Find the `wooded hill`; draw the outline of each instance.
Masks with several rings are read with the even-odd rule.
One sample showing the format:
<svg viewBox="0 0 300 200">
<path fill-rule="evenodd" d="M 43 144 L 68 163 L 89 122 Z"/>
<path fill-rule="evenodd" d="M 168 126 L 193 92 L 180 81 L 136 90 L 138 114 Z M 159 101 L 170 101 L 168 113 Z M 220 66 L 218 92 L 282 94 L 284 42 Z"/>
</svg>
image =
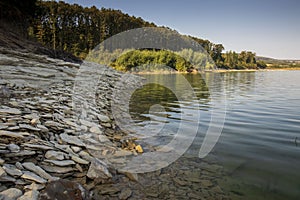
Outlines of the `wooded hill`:
<svg viewBox="0 0 300 200">
<path fill-rule="evenodd" d="M 29 37 L 36 39 L 42 44 L 55 50 L 62 50 L 71 53 L 79 58 L 84 59 L 90 51 L 103 41 L 116 34 L 127 30 L 144 27 L 158 27 L 153 23 L 148 22 L 139 17 L 131 16 L 122 12 L 123 11 L 104 8 L 99 9 L 94 6 L 89 8 L 81 6 L 77 4 L 72 5 L 64 2 L 31 0 L 26 2 L 14 0 L 4 0 L 0 5 L 2 17 L 22 16 L 18 12 L 18 10 L 26 15 L 28 27 L 27 29 Z M 215 44 L 207 40 L 189 36 L 192 39 L 199 43 L 208 53 L 212 58 L 218 68 L 232 69 L 259 68 L 265 68 L 263 62 L 256 62 L 255 53 L 243 51 L 239 54 L 235 52 L 231 52 L 221 53 L 225 50 L 222 44 Z M 14 11 L 13 14 L 7 11 L 7 7 Z"/>
</svg>

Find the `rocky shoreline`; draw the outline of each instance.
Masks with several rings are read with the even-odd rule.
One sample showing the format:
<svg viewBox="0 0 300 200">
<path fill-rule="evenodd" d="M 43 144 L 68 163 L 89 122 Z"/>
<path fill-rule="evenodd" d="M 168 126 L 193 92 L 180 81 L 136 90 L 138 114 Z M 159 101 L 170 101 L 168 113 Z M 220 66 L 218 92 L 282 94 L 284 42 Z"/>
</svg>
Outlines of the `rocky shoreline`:
<svg viewBox="0 0 300 200">
<path fill-rule="evenodd" d="M 225 192 L 220 188 L 218 178 L 222 177 L 222 168 L 214 161 L 205 161 L 184 156 L 169 166 L 151 173 L 137 174 L 119 170 L 114 167 L 124 162 L 124 157 L 137 156 L 145 151 L 149 151 L 149 147 L 137 144 L 135 138 L 131 138 L 117 126 L 112 115 L 111 106 L 112 94 L 116 81 L 120 81 L 122 74 L 109 68 L 101 68 L 106 72 L 101 74 L 101 80 L 97 80 L 96 94 L 90 94 L 89 81 L 76 82 L 82 87 L 76 87 L 75 81 L 79 69 L 84 68 L 85 63 L 81 65 L 50 58 L 46 56 L 27 53 L 0 48 L 0 143 L 0 199 L 10 200 L 15 199 L 23 200 L 50 199 L 66 200 L 71 199 L 200 199 L 229 199 Z M 76 105 L 77 100 L 92 98 L 96 101 L 84 101 Z M 93 73 L 92 69 L 87 71 L 87 76 Z M 138 81 L 133 79 L 131 83 L 136 85 Z M 97 64 L 88 63 L 92 66 Z"/>
<path fill-rule="evenodd" d="M 76 118 L 72 106 L 72 93 L 75 77 L 80 65 L 29 53 L 23 53 L 1 48 L 0 53 L 0 93 L 1 99 L 0 116 L 0 196 L 4 199 L 38 199 L 38 195 L 42 199 L 49 199 L 56 192 L 52 190 L 58 185 L 70 193 L 60 199 L 90 199 L 88 192 L 98 184 L 112 181 L 115 170 L 105 162 L 105 155 L 119 153 L 118 146 L 122 146 L 122 138 L 124 134 L 120 131 L 115 131 L 116 127 L 109 113 L 109 96 L 112 82 L 118 78 L 120 74 L 111 70 L 110 76 L 103 77 L 101 93 L 106 90 L 106 94 L 99 95 L 101 104 L 93 113 L 93 122 Z M 96 158 L 90 154 L 90 150 L 97 151 L 99 155 L 103 155 L 103 159 Z M 106 141 L 110 144 L 109 148 L 105 145 Z M 130 152 L 136 152 L 133 146 Z M 61 180 L 69 180 L 73 182 L 65 182 Z"/>
</svg>

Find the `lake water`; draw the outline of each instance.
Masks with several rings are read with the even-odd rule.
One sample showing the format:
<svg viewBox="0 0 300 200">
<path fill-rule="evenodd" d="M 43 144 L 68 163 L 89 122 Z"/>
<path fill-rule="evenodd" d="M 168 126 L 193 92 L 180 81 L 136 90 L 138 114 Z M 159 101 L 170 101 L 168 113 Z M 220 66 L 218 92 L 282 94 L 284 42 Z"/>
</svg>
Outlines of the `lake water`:
<svg viewBox="0 0 300 200">
<path fill-rule="evenodd" d="M 148 84 L 136 91 L 131 98 L 130 107 L 130 113 L 137 127 L 152 129 L 157 134 L 148 136 L 148 139 L 145 131 L 143 142 L 153 146 L 165 145 L 175 136 L 181 123 L 186 133 L 196 130 L 197 134 L 188 150 L 174 163 L 162 170 L 161 174 L 167 174 L 171 171 L 177 171 L 172 180 L 174 184 L 169 183 L 168 190 L 176 190 L 164 198 L 179 198 L 177 191 L 184 194 L 183 198 L 196 198 L 200 194 L 204 200 L 207 191 L 211 199 L 300 199 L 300 193 L 300 71 L 267 71 L 265 72 L 240 72 L 193 74 L 181 75 L 177 74 L 161 75 L 144 75 L 145 79 L 161 80 L 167 84 L 173 81 L 179 91 L 181 84 L 180 75 L 190 82 L 196 96 L 182 100 L 178 100 L 172 91 L 158 84 Z M 224 127 L 221 121 L 218 126 L 222 126 L 221 135 L 213 149 L 203 160 L 198 157 L 199 151 L 214 115 L 221 120 L 225 116 Z M 189 180 L 187 176 L 191 179 L 193 175 L 186 174 L 190 172 L 201 173 L 201 177 L 196 176 L 199 180 Z M 208 182 L 200 182 L 207 179 L 215 184 L 203 186 Z M 186 181 L 185 185 L 176 179 Z M 200 118 L 192 116 L 197 116 L 200 112 Z M 218 101 L 222 106 L 218 107 Z M 162 183 L 164 178 L 160 176 Z M 214 170 L 209 170 L 210 166 Z M 195 191 L 199 192 L 191 195 Z"/>
</svg>

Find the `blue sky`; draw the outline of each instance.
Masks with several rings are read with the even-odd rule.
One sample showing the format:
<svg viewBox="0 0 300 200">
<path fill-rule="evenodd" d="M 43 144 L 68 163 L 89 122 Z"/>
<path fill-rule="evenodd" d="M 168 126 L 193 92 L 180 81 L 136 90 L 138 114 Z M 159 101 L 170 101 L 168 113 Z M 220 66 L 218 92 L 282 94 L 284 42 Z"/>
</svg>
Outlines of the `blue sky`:
<svg viewBox="0 0 300 200">
<path fill-rule="evenodd" d="M 255 51 L 259 55 L 282 59 L 300 59 L 300 0 L 201 0 L 179 0 L 175 1 L 167 0 L 72 0 L 65 0 L 65 2 L 78 4 L 89 7 L 94 5 L 99 8 L 103 7 L 108 8 L 119 9 L 126 13 L 133 15 L 162 26 L 167 26 L 178 31 L 183 34 L 191 35 L 209 40 L 215 43 L 222 43 L 227 51 L 232 50 L 239 52 L 243 50 Z"/>
</svg>

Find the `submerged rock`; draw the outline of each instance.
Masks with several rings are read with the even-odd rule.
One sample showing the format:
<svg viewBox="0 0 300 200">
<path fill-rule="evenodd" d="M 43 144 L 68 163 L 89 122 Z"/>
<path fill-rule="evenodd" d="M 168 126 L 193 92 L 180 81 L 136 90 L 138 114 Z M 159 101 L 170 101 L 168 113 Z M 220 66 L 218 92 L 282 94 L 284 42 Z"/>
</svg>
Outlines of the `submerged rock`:
<svg viewBox="0 0 300 200">
<path fill-rule="evenodd" d="M 88 192 L 78 183 L 66 180 L 57 180 L 59 181 L 54 181 L 50 183 L 46 186 L 45 190 L 42 191 L 40 195 L 40 200 L 54 200 L 52 199 L 61 200 L 87 200 L 89 197 Z"/>
</svg>

